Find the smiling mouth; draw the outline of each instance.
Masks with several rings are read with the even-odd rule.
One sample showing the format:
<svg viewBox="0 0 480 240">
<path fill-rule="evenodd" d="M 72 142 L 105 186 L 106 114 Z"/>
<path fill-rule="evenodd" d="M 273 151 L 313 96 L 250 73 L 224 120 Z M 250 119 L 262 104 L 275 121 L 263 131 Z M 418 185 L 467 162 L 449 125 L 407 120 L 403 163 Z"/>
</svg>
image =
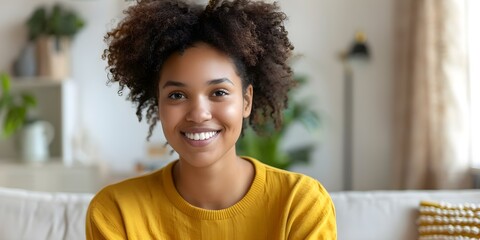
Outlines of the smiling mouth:
<svg viewBox="0 0 480 240">
<path fill-rule="evenodd" d="M 207 140 L 212 138 L 217 135 L 221 131 L 210 131 L 206 132 L 192 133 L 188 133 L 186 132 L 182 134 L 187 137 L 187 138 L 191 140 L 198 141 Z"/>
</svg>

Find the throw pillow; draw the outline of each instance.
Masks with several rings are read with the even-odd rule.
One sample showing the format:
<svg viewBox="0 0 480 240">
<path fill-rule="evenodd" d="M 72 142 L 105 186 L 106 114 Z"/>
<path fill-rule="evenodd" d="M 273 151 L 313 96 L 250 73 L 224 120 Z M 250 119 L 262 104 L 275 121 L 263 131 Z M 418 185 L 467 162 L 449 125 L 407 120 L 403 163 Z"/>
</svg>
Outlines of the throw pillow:
<svg viewBox="0 0 480 240">
<path fill-rule="evenodd" d="M 480 239 L 480 204 L 464 203 L 466 204 L 454 204 L 439 202 L 422 201 L 420 204 L 419 215 L 417 223 L 418 224 L 419 240 L 448 240 L 452 239 L 459 240 L 465 240 Z"/>
</svg>

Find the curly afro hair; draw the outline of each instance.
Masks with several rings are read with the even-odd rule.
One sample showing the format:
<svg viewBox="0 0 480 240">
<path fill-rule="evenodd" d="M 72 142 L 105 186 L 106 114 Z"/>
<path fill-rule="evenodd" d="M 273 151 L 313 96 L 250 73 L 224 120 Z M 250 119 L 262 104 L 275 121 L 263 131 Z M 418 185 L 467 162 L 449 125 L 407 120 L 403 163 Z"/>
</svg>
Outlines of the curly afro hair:
<svg viewBox="0 0 480 240">
<path fill-rule="evenodd" d="M 277 129 L 282 125 L 282 111 L 287 107 L 288 91 L 295 86 L 291 69 L 287 63 L 293 49 L 283 24 L 287 17 L 279 8 L 277 3 L 268 3 L 246 0 L 235 0 L 231 1 L 211 0 L 207 7 L 178 0 L 138 0 L 136 4 L 125 11 L 126 17 L 111 31 L 106 34 L 105 41 L 108 46 L 101 57 L 108 62 L 109 82 L 119 82 L 119 95 L 127 87 L 130 91 L 128 97 L 137 107 L 136 115 L 141 122 L 144 110 L 150 127 L 147 139 L 149 139 L 158 120 L 158 81 L 163 64 L 172 53 L 181 52 L 199 42 L 204 42 L 224 52 L 232 58 L 244 89 L 251 83 L 254 90 L 252 112 L 247 122 L 256 131 L 261 133 L 261 126 L 272 122 Z"/>
</svg>

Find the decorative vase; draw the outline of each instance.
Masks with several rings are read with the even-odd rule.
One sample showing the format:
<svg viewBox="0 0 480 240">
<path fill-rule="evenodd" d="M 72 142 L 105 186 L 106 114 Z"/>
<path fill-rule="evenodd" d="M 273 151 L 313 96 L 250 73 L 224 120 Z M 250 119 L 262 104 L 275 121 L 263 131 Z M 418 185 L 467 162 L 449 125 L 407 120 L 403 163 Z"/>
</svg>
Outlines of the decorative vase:
<svg viewBox="0 0 480 240">
<path fill-rule="evenodd" d="M 43 121 L 34 121 L 24 126 L 20 134 L 20 157 L 22 161 L 29 162 L 43 162 L 47 161 L 50 157 L 49 146 L 52 141 L 54 137 L 54 128 L 49 122 Z"/>
<path fill-rule="evenodd" d="M 37 72 L 36 53 L 36 46 L 34 42 L 28 42 L 23 48 L 18 57 L 14 63 L 14 72 L 16 76 L 23 77 L 31 77 L 36 76 Z"/>
<path fill-rule="evenodd" d="M 37 51 L 38 73 L 39 76 L 52 78 L 54 80 L 62 80 L 70 76 L 70 63 L 71 59 L 70 52 L 70 38 L 64 37 L 42 36 L 37 39 Z"/>
</svg>

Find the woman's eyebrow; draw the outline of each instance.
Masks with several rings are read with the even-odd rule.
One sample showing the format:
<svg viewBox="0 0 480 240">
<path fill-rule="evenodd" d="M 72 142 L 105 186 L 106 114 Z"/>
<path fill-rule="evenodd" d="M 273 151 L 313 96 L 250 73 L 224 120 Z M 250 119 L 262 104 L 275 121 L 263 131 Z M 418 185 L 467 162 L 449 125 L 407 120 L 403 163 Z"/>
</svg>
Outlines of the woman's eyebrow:
<svg viewBox="0 0 480 240">
<path fill-rule="evenodd" d="M 225 82 L 231 84 L 231 85 L 235 85 L 230 79 L 226 78 L 221 78 L 217 79 L 209 80 L 207 83 L 207 85 L 213 85 L 220 84 Z M 168 86 L 180 87 L 184 87 L 187 85 L 181 82 L 170 80 L 169 80 L 165 82 L 165 84 L 161 87 L 163 88 L 170 87 Z"/>
<path fill-rule="evenodd" d="M 162 88 L 165 88 L 170 86 L 181 87 L 185 87 L 186 85 L 184 83 L 176 81 L 168 80 L 170 81 L 165 82 L 165 83 Z"/>
<path fill-rule="evenodd" d="M 222 78 L 218 79 L 214 79 L 207 82 L 208 85 L 213 85 L 220 84 L 226 82 L 232 84 L 230 85 L 235 85 L 230 79 L 226 78 Z"/>
</svg>

